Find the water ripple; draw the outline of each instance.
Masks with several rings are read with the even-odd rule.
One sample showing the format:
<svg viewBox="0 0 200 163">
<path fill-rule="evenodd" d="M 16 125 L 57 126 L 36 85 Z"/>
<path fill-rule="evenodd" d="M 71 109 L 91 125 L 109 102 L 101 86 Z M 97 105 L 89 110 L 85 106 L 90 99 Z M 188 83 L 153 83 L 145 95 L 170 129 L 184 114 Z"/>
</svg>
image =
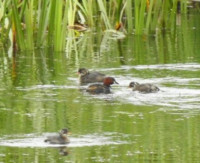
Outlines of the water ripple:
<svg viewBox="0 0 200 163">
<path fill-rule="evenodd" d="M 91 146 L 95 146 L 110 145 L 110 144 L 114 145 L 123 144 L 127 144 L 127 142 L 125 141 L 117 140 L 120 138 L 115 136 L 115 133 L 103 134 L 95 134 L 83 135 L 76 137 L 70 137 L 70 143 L 66 145 L 62 145 L 50 144 L 44 142 L 45 137 L 51 133 L 46 133 L 41 136 L 38 136 L 33 134 L 21 135 L 16 135 L 17 139 L 8 139 L 7 137 L 3 139 L 0 139 L 0 146 L 19 147 L 38 147 L 42 148 L 53 147 L 60 147 L 64 146 L 71 147 L 78 147 Z"/>
<path fill-rule="evenodd" d="M 185 70 L 196 71 L 200 70 L 200 64 L 196 63 L 192 63 L 186 64 L 179 63 L 175 64 L 165 64 L 149 65 L 144 65 L 128 66 L 122 66 L 119 68 L 110 68 L 100 69 L 103 71 L 108 71 L 123 70 L 138 69 L 136 70 L 149 69 L 161 69 L 159 70 L 165 69 L 174 70 L 172 71 L 177 70 Z"/>
</svg>

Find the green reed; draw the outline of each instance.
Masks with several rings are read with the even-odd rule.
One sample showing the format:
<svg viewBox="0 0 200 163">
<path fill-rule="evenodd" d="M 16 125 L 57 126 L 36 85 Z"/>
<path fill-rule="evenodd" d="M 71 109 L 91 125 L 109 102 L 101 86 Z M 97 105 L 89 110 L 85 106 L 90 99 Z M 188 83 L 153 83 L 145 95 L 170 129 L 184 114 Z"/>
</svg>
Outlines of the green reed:
<svg viewBox="0 0 200 163">
<path fill-rule="evenodd" d="M 12 0 L 11 3 L 12 10 L 11 17 L 12 26 L 13 38 L 14 36 L 15 38 L 15 33 L 16 31 L 16 39 L 19 46 L 22 50 L 26 49 L 26 46 L 24 40 L 25 42 L 24 37 L 24 35 L 22 31 L 21 20 L 19 11 L 17 7 L 17 5 L 18 5 L 16 0 Z M 14 38 L 13 39 L 15 40 Z"/>
<path fill-rule="evenodd" d="M 19 49 L 24 50 L 31 50 L 34 48 L 52 47 L 56 51 L 63 51 L 67 48 L 66 37 L 74 30 L 68 29 L 68 26 L 72 26 L 76 23 L 84 24 L 90 28 L 99 31 L 97 32 L 113 29 L 119 30 L 122 28 L 129 33 L 135 32 L 133 34 L 140 35 L 154 33 L 158 30 L 160 31 L 167 28 L 174 32 L 177 24 L 177 13 L 187 13 L 187 8 L 189 0 L 170 0 L 166 1 L 154 0 L 137 0 L 133 1 L 127 0 L 95 0 L 97 1 L 89 0 L 64 0 L 60 1 L 46 0 L 6 0 L 8 1 L 0 0 L 0 23 L 1 31 L 4 30 L 5 40 L 0 41 L 4 41 L 8 38 L 9 31 L 12 31 L 12 36 L 11 43 Z M 5 23 L 8 19 L 8 27 L 4 29 Z M 180 11 L 176 10 L 179 3 Z M 76 33 L 72 35 L 76 38 Z"/>
</svg>

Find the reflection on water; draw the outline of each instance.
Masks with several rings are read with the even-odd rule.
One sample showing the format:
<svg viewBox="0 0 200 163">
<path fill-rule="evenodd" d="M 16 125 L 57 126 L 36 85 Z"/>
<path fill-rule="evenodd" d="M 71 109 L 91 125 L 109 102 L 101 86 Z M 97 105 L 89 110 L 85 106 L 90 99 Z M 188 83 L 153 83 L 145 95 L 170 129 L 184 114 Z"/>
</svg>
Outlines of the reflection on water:
<svg viewBox="0 0 200 163">
<path fill-rule="evenodd" d="M 0 54 L 0 162 L 117 162 L 198 162 L 200 158 L 200 129 L 199 125 L 200 121 L 200 57 L 199 53 L 200 33 L 199 27 L 191 31 L 194 22 L 190 20 L 188 24 L 183 24 L 173 35 L 168 33 L 154 37 L 141 37 L 129 36 L 120 40 L 110 39 L 109 33 L 101 35 L 88 32 L 78 40 L 76 46 L 64 53 L 53 53 L 46 49 L 22 53 L 13 58 L 5 52 Z M 96 70 L 114 77 L 120 84 L 112 86 L 112 94 L 104 95 L 91 95 L 84 91 L 87 86 L 79 86 L 77 71 L 80 66 Z M 72 133 L 71 142 L 66 148 L 53 146 L 44 142 L 45 134 L 57 131 L 64 127 L 69 128 Z M 157 85 L 160 89 L 159 93 L 143 94 L 133 91 L 127 87 L 132 80 L 141 83 L 151 83 Z M 87 40 L 94 40 L 90 45 Z"/>
<path fill-rule="evenodd" d="M 69 153 L 69 151 L 67 147 L 59 147 L 59 154 L 63 156 L 67 156 Z"/>
</svg>

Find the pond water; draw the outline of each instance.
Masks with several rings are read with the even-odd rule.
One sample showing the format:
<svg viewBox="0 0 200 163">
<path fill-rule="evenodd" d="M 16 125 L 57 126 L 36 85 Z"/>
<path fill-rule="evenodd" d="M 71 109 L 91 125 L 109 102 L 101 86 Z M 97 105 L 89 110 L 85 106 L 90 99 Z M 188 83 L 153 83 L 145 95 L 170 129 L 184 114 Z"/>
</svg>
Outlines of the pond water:
<svg viewBox="0 0 200 163">
<path fill-rule="evenodd" d="M 190 19 L 173 33 L 167 32 L 163 35 L 153 36 L 131 36 L 121 39 L 117 39 L 112 32 L 96 33 L 89 31 L 69 43 L 66 53 L 54 53 L 50 50 L 44 49 L 21 53 L 14 57 L 8 52 L 3 49 L 0 55 L 0 156 L 0 162 L 125 162 L 199 162 L 200 158 L 200 50 L 200 26 L 196 26 L 195 15 L 193 15 L 194 19 Z M 116 78 L 120 85 L 112 85 L 112 93 L 107 95 L 91 95 L 81 90 L 88 86 L 80 86 L 77 73 L 78 67 L 85 67 L 91 70 L 96 70 Z M 66 126 L 72 134 L 68 137 L 72 142 L 66 146 L 50 145 L 43 142 L 47 135 L 55 133 Z M 157 85 L 160 89 L 159 93 L 143 94 L 133 91 L 127 87 L 132 80 L 141 83 L 149 82 Z"/>
</svg>

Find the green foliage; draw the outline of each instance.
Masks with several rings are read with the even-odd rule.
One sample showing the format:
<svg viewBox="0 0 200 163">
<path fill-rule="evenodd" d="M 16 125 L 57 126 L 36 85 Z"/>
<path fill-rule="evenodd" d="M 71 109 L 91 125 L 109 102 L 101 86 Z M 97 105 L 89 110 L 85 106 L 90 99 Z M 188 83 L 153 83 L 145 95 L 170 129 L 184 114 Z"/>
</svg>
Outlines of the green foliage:
<svg viewBox="0 0 200 163">
<path fill-rule="evenodd" d="M 14 44 L 13 42 L 16 30 L 16 38 L 18 49 L 25 50 L 31 50 L 35 47 L 39 48 L 46 47 L 51 47 L 56 51 L 63 51 L 67 48 L 66 40 L 66 36 L 75 37 L 77 33 L 72 34 L 70 29 L 69 31 L 67 27 L 69 26 L 73 27 L 76 23 L 83 24 L 92 29 L 97 29 L 101 31 L 113 29 L 119 30 L 124 29 L 130 33 L 134 32 L 134 34 L 139 35 L 152 33 L 156 33 L 157 29 L 161 30 L 166 28 L 172 31 L 176 30 L 177 18 L 177 14 L 182 13 L 187 13 L 188 0 L 170 0 L 166 1 L 154 0 L 136 0 L 132 1 L 128 0 L 95 0 L 97 1 L 89 0 L 56 0 L 58 1 L 50 0 L 26 0 L 22 1 L 18 0 L 0 0 L 0 28 L 5 31 L 7 37 L 10 30 L 12 31 L 12 37 L 11 42 Z M 5 21 L 8 20 L 8 27 L 4 29 Z M 177 10 L 179 4 L 180 11 Z"/>
<path fill-rule="evenodd" d="M 25 43 L 24 40 L 24 36 L 22 30 L 20 15 L 17 7 L 17 3 L 16 0 L 12 0 L 11 2 L 12 6 L 11 4 L 12 8 L 12 19 L 11 17 L 12 23 L 13 32 L 14 34 L 16 30 L 17 41 L 19 45 L 19 46 L 22 50 L 26 49 Z"/>
</svg>

